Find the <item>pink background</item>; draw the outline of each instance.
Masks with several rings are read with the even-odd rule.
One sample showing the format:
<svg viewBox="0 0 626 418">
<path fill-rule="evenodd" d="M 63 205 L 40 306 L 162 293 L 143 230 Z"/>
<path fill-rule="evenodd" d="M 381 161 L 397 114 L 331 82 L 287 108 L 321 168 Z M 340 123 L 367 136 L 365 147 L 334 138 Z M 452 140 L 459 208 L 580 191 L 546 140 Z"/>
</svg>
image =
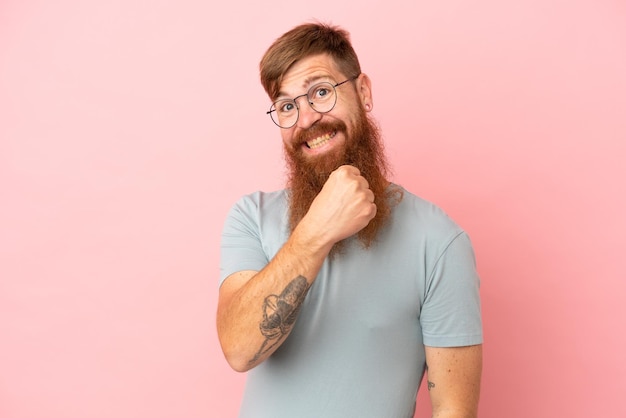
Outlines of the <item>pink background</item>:
<svg viewBox="0 0 626 418">
<path fill-rule="evenodd" d="M 157 1 L 4 0 L 0 2 L 0 416 L 4 418 L 234 417 L 237 410 L 245 377 L 229 370 L 219 348 L 214 325 L 217 294 L 219 235 L 227 209 L 241 195 L 258 189 L 271 190 L 282 187 L 283 167 L 280 134 L 264 113 L 269 104 L 258 81 L 257 64 L 266 47 L 286 29 L 315 17 L 348 28 L 365 70 L 374 82 L 375 108 L 395 170 L 394 180 L 441 206 L 469 232 L 475 245 L 482 282 L 485 337 L 485 360 L 480 417 L 625 417 L 626 413 L 624 241 L 626 129 L 626 3 L 621 0 L 432 1 L 258 2 Z M 418 401 L 418 416 L 429 416 L 427 396 Z"/>
</svg>

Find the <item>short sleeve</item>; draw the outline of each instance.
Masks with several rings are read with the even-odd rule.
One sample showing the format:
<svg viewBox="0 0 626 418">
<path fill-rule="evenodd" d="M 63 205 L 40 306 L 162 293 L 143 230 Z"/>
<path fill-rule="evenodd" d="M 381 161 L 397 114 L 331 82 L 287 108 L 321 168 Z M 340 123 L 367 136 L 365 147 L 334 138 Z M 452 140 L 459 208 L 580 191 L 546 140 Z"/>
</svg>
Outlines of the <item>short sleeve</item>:
<svg viewBox="0 0 626 418">
<path fill-rule="evenodd" d="M 220 273 L 219 286 L 230 275 L 238 271 L 249 270 L 259 271 L 269 262 L 268 257 L 263 249 L 260 233 L 258 200 L 250 196 L 244 196 L 230 210 L 225 221 L 222 233 L 220 251 Z"/>
<path fill-rule="evenodd" d="M 469 238 L 466 233 L 461 232 L 452 239 L 436 261 L 432 270 L 427 278 L 426 294 L 420 317 L 422 328 L 424 344 L 429 346 L 440 347 L 469 346 L 482 343 L 483 339 L 479 289 L 480 281 L 477 273 L 474 252 Z"/>
</svg>

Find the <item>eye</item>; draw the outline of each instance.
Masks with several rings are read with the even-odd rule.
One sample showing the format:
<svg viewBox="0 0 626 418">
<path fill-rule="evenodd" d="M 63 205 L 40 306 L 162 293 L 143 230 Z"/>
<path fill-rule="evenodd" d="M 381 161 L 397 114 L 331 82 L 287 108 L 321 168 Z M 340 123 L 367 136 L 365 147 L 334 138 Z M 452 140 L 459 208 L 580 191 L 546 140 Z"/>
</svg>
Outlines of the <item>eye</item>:
<svg viewBox="0 0 626 418">
<path fill-rule="evenodd" d="M 292 112 L 295 108 L 295 105 L 293 101 L 289 100 L 285 100 L 285 101 L 278 102 L 275 104 L 276 110 L 280 113 L 284 114 Z"/>
<path fill-rule="evenodd" d="M 318 86 L 315 87 L 311 95 L 312 99 L 322 99 L 326 97 L 332 93 L 332 88 L 329 84 L 325 84 Z"/>
</svg>

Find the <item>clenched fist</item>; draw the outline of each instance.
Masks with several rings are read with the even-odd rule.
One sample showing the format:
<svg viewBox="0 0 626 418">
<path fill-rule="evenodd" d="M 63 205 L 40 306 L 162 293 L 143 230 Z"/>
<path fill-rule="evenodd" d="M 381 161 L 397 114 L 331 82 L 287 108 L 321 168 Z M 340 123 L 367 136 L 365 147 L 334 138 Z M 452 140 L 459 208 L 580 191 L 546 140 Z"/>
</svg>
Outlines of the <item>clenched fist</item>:
<svg viewBox="0 0 626 418">
<path fill-rule="evenodd" d="M 300 226 L 307 228 L 310 234 L 318 239 L 319 243 L 331 245 L 355 234 L 365 227 L 376 214 L 376 206 L 374 202 L 374 194 L 369 188 L 369 184 L 357 168 L 349 165 L 344 165 L 332 172 L 319 194 L 313 201 Z"/>
</svg>

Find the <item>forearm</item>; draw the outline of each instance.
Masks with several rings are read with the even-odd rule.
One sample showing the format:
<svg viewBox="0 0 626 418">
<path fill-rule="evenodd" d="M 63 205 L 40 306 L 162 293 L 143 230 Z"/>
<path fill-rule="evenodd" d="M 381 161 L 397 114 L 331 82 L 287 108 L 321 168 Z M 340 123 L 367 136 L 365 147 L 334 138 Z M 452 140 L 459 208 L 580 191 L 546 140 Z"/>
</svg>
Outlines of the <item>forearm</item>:
<svg viewBox="0 0 626 418">
<path fill-rule="evenodd" d="M 296 228 L 291 237 L 265 268 L 251 277 L 229 277 L 220 290 L 220 301 L 218 305 L 217 322 L 218 335 L 226 358 L 233 369 L 240 371 L 246 371 L 256 366 L 272 354 L 288 336 L 292 329 L 305 297 L 332 245 L 316 244 L 304 230 Z"/>
</svg>

